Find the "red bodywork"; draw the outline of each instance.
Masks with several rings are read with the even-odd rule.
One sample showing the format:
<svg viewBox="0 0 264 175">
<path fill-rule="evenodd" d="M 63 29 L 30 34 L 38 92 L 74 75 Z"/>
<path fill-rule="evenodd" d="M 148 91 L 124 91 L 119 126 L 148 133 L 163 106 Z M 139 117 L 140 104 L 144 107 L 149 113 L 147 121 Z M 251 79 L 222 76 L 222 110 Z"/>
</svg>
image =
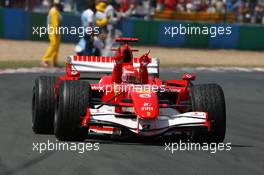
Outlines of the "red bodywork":
<svg viewBox="0 0 264 175">
<path fill-rule="evenodd" d="M 92 98 L 99 99 L 103 105 L 105 103 L 115 106 L 115 112 L 122 113 L 128 112 L 123 109 L 126 108 L 133 108 L 134 115 L 141 119 L 155 120 L 159 115 L 160 108 L 173 108 L 182 113 L 190 111 L 189 99 L 190 87 L 189 89 L 190 81 L 195 80 L 195 74 L 184 74 L 181 80 L 172 79 L 164 82 L 157 76 L 154 77 L 149 75 L 143 71 L 141 78 L 143 78 L 147 74 L 146 83 L 142 84 L 125 84 L 121 82 L 115 74 L 120 74 L 121 70 L 119 66 L 112 75 L 102 76 L 99 82 L 91 84 L 92 94 L 93 94 Z M 140 59 L 133 57 L 133 51 L 138 51 L 130 49 L 128 42 L 137 41 L 137 39 L 124 38 L 116 40 L 125 42 L 122 48 L 114 49 L 118 54 L 122 53 L 126 55 L 126 58 L 121 68 L 126 65 L 132 65 Z M 66 63 L 66 75 L 59 76 L 54 88 L 55 88 L 55 96 L 57 96 L 58 89 L 62 81 L 67 80 L 79 80 L 81 73 L 77 70 L 73 70 L 70 63 Z M 83 56 L 74 56 L 74 59 L 85 61 L 90 60 L 95 62 L 101 60 L 112 62 L 114 61 L 113 57 L 105 57 Z M 82 126 L 87 127 L 89 123 L 90 113 L 88 107 L 86 116 L 80 116 L 82 119 Z M 141 89 L 132 92 L 127 89 L 137 86 L 142 87 Z M 103 127 L 90 125 L 89 128 L 100 130 Z M 116 90 L 117 86 L 122 87 L 126 87 L 126 89 Z M 147 93 L 143 86 L 151 89 Z M 209 125 L 207 122 L 205 125 Z M 109 128 L 105 129 L 109 131 Z"/>
</svg>

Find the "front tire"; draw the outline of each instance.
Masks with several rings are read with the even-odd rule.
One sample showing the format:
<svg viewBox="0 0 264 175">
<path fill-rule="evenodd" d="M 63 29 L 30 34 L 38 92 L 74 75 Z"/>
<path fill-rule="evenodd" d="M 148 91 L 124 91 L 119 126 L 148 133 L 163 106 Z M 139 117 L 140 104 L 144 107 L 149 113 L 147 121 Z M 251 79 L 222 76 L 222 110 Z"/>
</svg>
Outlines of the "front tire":
<svg viewBox="0 0 264 175">
<path fill-rule="evenodd" d="M 90 106 L 91 96 L 91 87 L 88 82 L 75 80 L 76 81 L 63 81 L 59 89 L 58 98 L 56 108 L 54 124 L 54 131 L 55 135 L 59 140 L 66 141 L 84 141 L 88 134 L 87 128 L 81 128 L 81 123 L 82 121 L 81 116 L 85 116 L 87 108 Z"/>
<path fill-rule="evenodd" d="M 199 111 L 208 112 L 208 117 L 211 124 L 211 131 L 194 129 L 192 132 L 191 137 L 191 141 L 196 142 L 201 142 L 216 143 L 223 142 L 225 137 L 226 125 L 226 116 L 225 101 L 224 94 L 222 89 L 219 85 L 215 84 L 204 84 L 202 85 L 194 85 L 191 89 L 191 98 L 193 109 L 193 111 Z"/>
<path fill-rule="evenodd" d="M 56 77 L 41 76 L 35 80 L 35 84 L 33 89 L 32 108 L 32 127 L 33 131 L 37 134 L 53 134 L 53 133 L 54 127 L 53 129 L 54 113 L 55 100 L 54 91 L 54 85 L 56 81 Z"/>
</svg>

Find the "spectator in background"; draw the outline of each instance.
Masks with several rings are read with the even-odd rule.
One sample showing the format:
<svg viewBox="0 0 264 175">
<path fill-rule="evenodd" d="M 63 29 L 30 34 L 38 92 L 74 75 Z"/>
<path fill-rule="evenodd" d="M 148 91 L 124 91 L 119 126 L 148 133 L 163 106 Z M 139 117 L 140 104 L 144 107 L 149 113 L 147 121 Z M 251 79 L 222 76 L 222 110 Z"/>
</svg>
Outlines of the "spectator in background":
<svg viewBox="0 0 264 175">
<path fill-rule="evenodd" d="M 130 3 L 128 8 L 125 12 L 123 7 L 122 10 L 119 11 L 125 19 L 126 18 L 127 18 L 135 15 L 136 13 L 137 8 L 138 6 L 138 2 L 136 0 L 133 0 L 129 1 Z"/>
<path fill-rule="evenodd" d="M 101 2 L 99 1 L 96 6 L 95 21 L 96 19 L 96 26 L 100 27 L 101 32 L 106 32 L 107 30 L 107 25 L 109 21 L 109 17 L 106 15 L 105 11 L 107 4 L 106 2 L 102 1 Z"/>
<path fill-rule="evenodd" d="M 249 8 L 248 6 L 249 10 L 249 12 L 252 16 L 254 14 L 255 8 L 257 5 L 258 0 L 249 0 L 249 6 L 248 4 Z"/>
<path fill-rule="evenodd" d="M 151 0 L 143 0 L 142 3 L 143 11 L 144 11 L 143 15 L 145 19 L 150 19 L 150 17 L 152 14 L 153 10 L 151 6 Z"/>
<path fill-rule="evenodd" d="M 256 6 L 255 8 L 254 15 L 254 20 L 255 20 L 254 22 L 258 24 L 264 24 L 264 2 L 261 3 L 260 1 Z"/>
<path fill-rule="evenodd" d="M 198 11 L 205 12 L 207 11 L 209 6 L 208 5 L 206 1 L 207 0 L 201 0 L 199 6 Z"/>
<path fill-rule="evenodd" d="M 215 1 L 213 0 L 211 1 L 209 1 L 208 7 L 206 11 L 209 13 L 216 13 L 215 5 Z"/>
<path fill-rule="evenodd" d="M 194 0 L 192 1 L 193 9 L 195 12 L 199 11 L 201 0 Z"/>
<path fill-rule="evenodd" d="M 224 4 L 223 0 L 216 0 L 214 5 L 215 5 L 216 14 L 217 13 L 225 13 L 225 2 Z"/>
<path fill-rule="evenodd" d="M 77 55 L 93 55 L 97 56 L 101 55 L 101 51 L 100 53 L 101 47 L 95 44 L 97 39 L 97 37 L 91 34 L 85 34 L 79 41 L 79 42 L 75 48 Z M 95 19 L 94 15 L 95 11 L 95 2 L 93 1 L 87 1 L 86 8 L 87 6 L 86 10 L 84 10 L 81 16 L 82 27 L 86 28 L 84 29 L 93 28 L 94 30 L 95 24 Z"/>
<path fill-rule="evenodd" d="M 252 22 L 251 21 L 251 16 L 249 8 L 249 3 L 245 0 L 241 0 L 241 2 L 239 10 L 239 22 L 248 23 Z"/>
<path fill-rule="evenodd" d="M 165 10 L 167 10 L 171 11 L 175 10 L 176 1 L 174 0 L 165 0 L 164 4 L 165 6 Z"/>
<path fill-rule="evenodd" d="M 26 4 L 26 0 L 18 0 L 20 1 L 12 0 L 1 0 L 1 5 L 3 5 L 5 7 L 14 7 L 21 8 L 25 8 Z"/>
<path fill-rule="evenodd" d="M 184 12 L 185 10 L 185 0 L 178 0 L 177 5 L 177 9 L 175 9 L 179 12 Z"/>
<path fill-rule="evenodd" d="M 60 26 L 62 18 L 60 13 L 62 10 L 62 8 L 59 0 L 54 0 L 54 2 L 52 6 L 49 11 L 48 18 L 48 25 L 49 35 L 50 45 L 48 49 L 42 59 L 41 65 L 44 67 L 48 67 L 52 64 L 55 67 L 59 66 L 58 65 L 58 56 L 60 41 L 60 36 L 58 32 L 57 33 L 59 25 Z"/>
<path fill-rule="evenodd" d="M 63 11 L 66 12 L 72 12 L 74 7 L 74 0 L 64 0 L 63 3 L 64 3 L 63 6 L 64 6 Z"/>
<path fill-rule="evenodd" d="M 230 12 L 234 13 L 234 14 L 237 22 L 238 20 L 239 22 L 240 18 L 239 12 L 240 6 L 241 1 L 239 0 L 227 0 L 226 6 L 227 12 Z"/>
<path fill-rule="evenodd" d="M 156 6 L 156 10 L 157 12 L 161 12 L 164 8 L 164 0 L 157 0 L 156 4 L 157 2 Z"/>
<path fill-rule="evenodd" d="M 124 13 L 129 10 L 130 6 L 131 5 L 130 0 L 119 0 L 120 7 L 119 10 L 120 13 Z"/>
<path fill-rule="evenodd" d="M 105 11 L 106 16 L 108 17 L 107 30 L 106 44 L 105 46 L 104 53 L 102 53 L 106 56 L 111 56 L 112 52 L 111 51 L 112 45 L 113 47 L 114 42 L 113 40 L 121 35 L 121 31 L 120 23 L 122 19 L 122 15 L 121 14 L 117 12 L 116 8 L 116 4 L 115 4 L 114 0 L 108 0 L 108 3 L 106 8 Z"/>
<path fill-rule="evenodd" d="M 100 33 L 97 39 L 97 43 L 102 43 L 99 45 L 102 45 L 101 53 L 102 53 L 105 46 L 105 44 L 107 36 L 107 25 L 109 22 L 109 18 L 106 14 L 105 12 L 107 4 L 106 1 L 102 0 L 98 0 L 96 4 L 96 5 L 95 22 L 97 27 L 99 27 Z"/>
</svg>

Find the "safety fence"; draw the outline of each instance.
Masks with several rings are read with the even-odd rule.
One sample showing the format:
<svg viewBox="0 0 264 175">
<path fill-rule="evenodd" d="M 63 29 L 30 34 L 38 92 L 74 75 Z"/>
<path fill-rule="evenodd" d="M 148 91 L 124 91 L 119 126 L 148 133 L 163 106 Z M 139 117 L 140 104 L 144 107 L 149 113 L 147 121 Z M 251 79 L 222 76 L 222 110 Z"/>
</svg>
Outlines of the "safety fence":
<svg viewBox="0 0 264 175">
<path fill-rule="evenodd" d="M 123 25 L 124 27 L 123 36 L 132 36 L 140 38 L 141 44 L 146 45 L 154 45 L 172 47 L 204 48 L 221 49 L 228 49 L 251 50 L 264 50 L 264 25 L 242 24 L 213 23 L 186 22 L 163 20 L 151 20 L 147 21 L 142 19 L 131 19 L 124 21 Z M 196 30 L 196 35 L 195 32 L 185 32 L 189 29 L 191 31 L 192 28 L 201 30 L 200 31 Z M 180 32 L 180 28 L 185 28 L 181 35 Z M 225 33 L 221 30 L 225 30 L 228 29 L 229 31 Z M 214 32 L 218 29 L 218 33 Z M 210 30 L 213 31 L 210 35 Z M 219 35 L 219 31 L 221 32 Z"/>
<path fill-rule="evenodd" d="M 12 39 L 25 40 L 36 40 L 41 41 L 41 40 L 45 41 L 49 39 L 47 34 L 43 35 L 40 36 L 40 28 L 46 28 L 47 26 L 47 13 L 37 13 L 25 11 L 20 9 L 8 8 L 0 8 L 0 38 Z M 81 24 L 80 17 L 72 15 L 73 14 L 63 14 L 63 19 L 62 26 L 70 28 L 71 27 L 77 27 L 81 26 Z M 76 42 L 79 40 L 79 36 L 77 33 L 75 34 L 62 35 L 62 41 L 65 42 Z"/>
<path fill-rule="evenodd" d="M 207 48 L 218 49 L 229 49 L 252 50 L 264 50 L 264 25 L 241 24 L 214 23 L 179 21 L 173 20 L 147 20 L 135 18 L 129 18 L 131 19 L 123 20 L 122 27 L 123 36 L 128 37 L 138 37 L 140 40 L 139 44 L 146 45 L 151 45 L 171 47 Z M 17 9 L 0 8 L 0 38 L 27 40 L 48 40 L 47 34 L 41 37 L 34 32 L 33 28 L 42 27 L 46 27 L 47 14 L 43 13 L 37 13 L 29 12 Z M 73 27 L 79 27 L 81 24 L 80 17 L 69 14 L 63 14 L 63 21 L 62 26 Z M 62 35 L 62 42 L 77 42 L 79 38 L 78 34 L 69 34 L 67 35 Z M 190 31 L 194 28 L 195 32 L 187 32 L 189 29 Z"/>
</svg>

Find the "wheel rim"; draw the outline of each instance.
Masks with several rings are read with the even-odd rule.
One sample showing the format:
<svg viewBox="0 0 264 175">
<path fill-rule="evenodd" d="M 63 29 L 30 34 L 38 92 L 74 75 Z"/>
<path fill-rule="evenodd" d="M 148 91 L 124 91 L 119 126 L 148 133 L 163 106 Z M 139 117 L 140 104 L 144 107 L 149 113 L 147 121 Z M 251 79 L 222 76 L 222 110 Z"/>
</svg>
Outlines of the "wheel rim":
<svg viewBox="0 0 264 175">
<path fill-rule="evenodd" d="M 54 122 L 54 131 L 58 130 L 57 129 L 58 115 L 58 110 L 59 102 L 60 101 L 56 100 L 55 105 L 55 109 Z"/>
<path fill-rule="evenodd" d="M 36 110 L 36 103 L 35 105 L 36 101 L 35 97 L 36 99 L 35 94 L 35 93 L 34 91 L 32 101 L 32 127 L 34 127 L 35 120 Z M 35 91 L 35 88 L 34 90 Z"/>
</svg>

